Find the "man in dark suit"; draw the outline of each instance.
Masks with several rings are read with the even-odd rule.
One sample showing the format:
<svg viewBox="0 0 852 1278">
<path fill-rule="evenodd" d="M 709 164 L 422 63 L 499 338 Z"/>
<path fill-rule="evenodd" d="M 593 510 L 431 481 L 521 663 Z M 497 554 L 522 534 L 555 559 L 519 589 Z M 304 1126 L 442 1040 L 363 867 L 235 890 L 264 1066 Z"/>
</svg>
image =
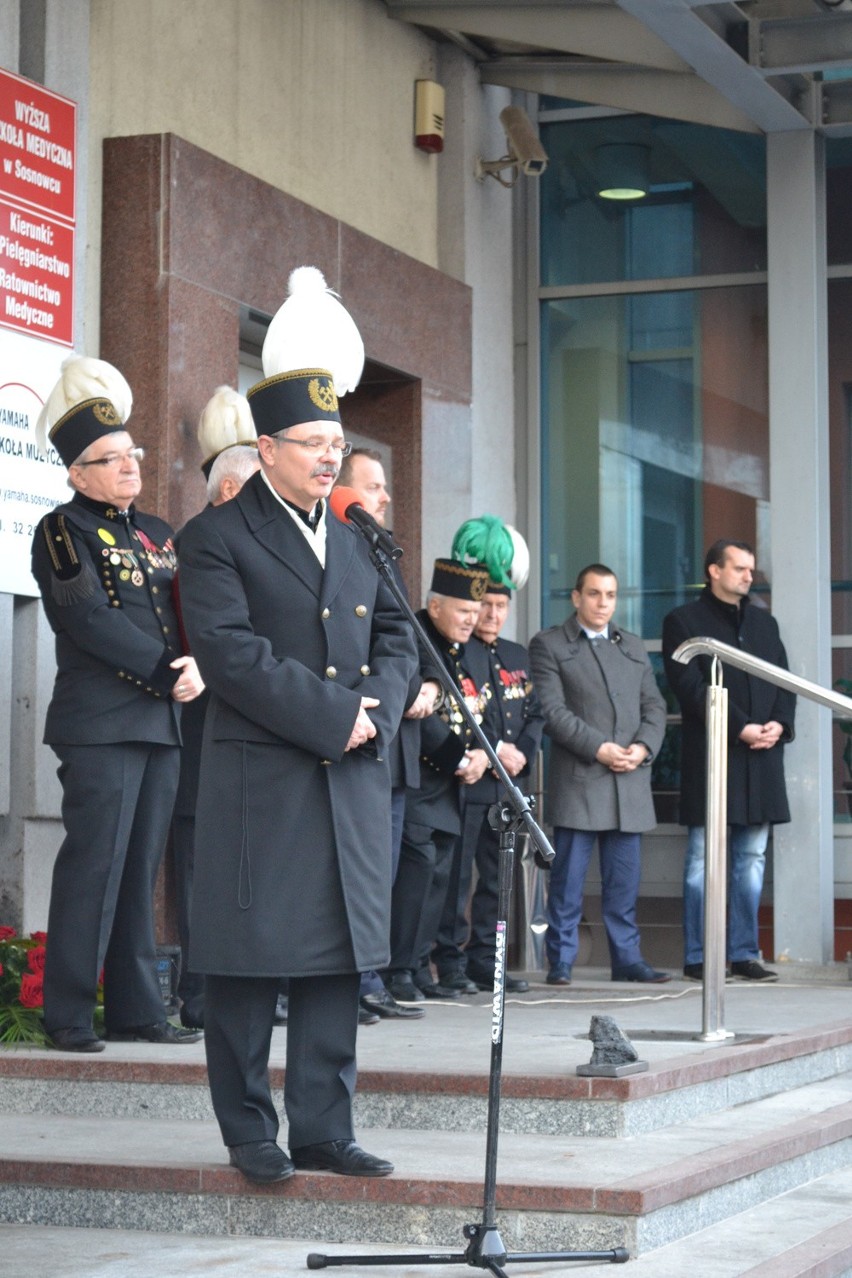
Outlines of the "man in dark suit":
<svg viewBox="0 0 852 1278">
<path fill-rule="evenodd" d="M 391 777 L 392 880 L 396 878 L 401 848 L 406 788 L 419 786 L 420 720 L 430 712 L 441 695 L 440 683 L 423 681 L 418 670 L 412 677 L 401 726 L 388 749 Z M 384 528 L 391 500 L 380 452 L 374 449 L 354 448 L 341 464 L 336 486 L 351 488 L 366 512 Z M 377 971 L 369 971 L 361 974 L 360 1001 L 360 1023 L 382 1019 L 404 1020 L 423 1018 L 423 1009 L 397 1002 Z M 397 584 L 408 598 L 396 559 L 390 562 Z"/>
<path fill-rule="evenodd" d="M 767 609 L 750 602 L 749 593 L 756 563 L 752 548 L 745 542 L 721 538 L 710 547 L 705 558 L 705 587 L 699 598 L 668 613 L 663 624 L 662 646 L 667 678 L 680 704 L 683 716 L 681 763 L 681 819 L 689 828 L 684 874 L 684 974 L 691 979 L 703 979 L 704 846 L 706 805 L 706 694 L 712 658 L 701 655 L 686 665 L 673 661 L 672 654 L 685 639 L 697 636 L 715 638 L 786 669 L 787 659 L 777 624 Z M 727 946 L 732 976 L 745 981 L 774 981 L 778 974 L 758 962 L 758 915 L 770 824 L 789 822 L 782 749 L 794 736 L 795 695 L 732 666 L 726 666 L 724 682 L 728 690 L 728 821 L 730 828 L 730 893 Z"/>
<path fill-rule="evenodd" d="M 613 980 L 659 983 L 671 979 L 643 959 L 635 911 L 640 883 L 640 834 L 656 825 L 650 780 L 650 762 L 664 740 L 666 709 L 641 639 L 611 623 L 617 603 L 617 579 L 610 568 L 594 563 L 579 572 L 572 599 L 576 612 L 562 624 L 534 635 L 529 646 L 533 677 L 546 720 L 545 731 L 551 740 L 548 786 L 548 816 L 554 827 L 555 857 L 550 872 L 545 943 L 549 963 L 548 984 L 570 985 L 577 948 L 585 878 L 594 843 L 598 841 L 601 867 L 603 918 L 609 946 Z"/>
<path fill-rule="evenodd" d="M 426 608 L 416 615 L 443 663 L 443 671 L 458 689 L 457 695 L 443 695 L 435 711 L 422 721 L 420 785 L 407 791 L 400 861 L 392 898 L 391 933 L 391 958 L 384 979 L 396 1000 L 415 1002 L 430 998 L 458 998 L 459 992 L 433 980 L 429 958 L 445 903 L 455 845 L 460 833 L 459 780 L 465 774 L 478 781 L 488 764 L 484 750 L 474 745 L 472 734 L 458 709 L 457 698 L 464 696 L 478 714 L 474 687 L 464 668 L 464 651 L 475 625 L 487 581 L 487 571 L 440 558 L 435 561 Z M 423 648 L 420 657 L 423 678 L 437 676 L 430 654 Z"/>
<path fill-rule="evenodd" d="M 499 835 L 488 822 L 489 808 L 503 797 L 503 783 L 488 769 L 477 782 L 461 788 L 462 837 L 456 848 L 446 903 L 433 954 L 441 984 L 465 991 L 471 982 L 479 989 L 493 989 L 499 880 Z M 528 671 L 529 659 L 525 647 L 499 637 L 509 615 L 510 586 L 490 578 L 473 634 L 465 649 L 465 668 L 484 704 L 482 728 L 511 778 L 525 778 L 540 747 L 544 718 Z M 521 993 L 530 989 L 526 980 L 506 973 L 505 988 L 508 993 Z M 466 913 L 474 862 L 479 876 L 470 905 L 470 927 Z"/>
<path fill-rule="evenodd" d="M 386 1175 L 393 1165 L 362 1150 L 353 1138 L 351 1103 L 356 1074 L 359 972 L 387 963 L 391 868 L 389 744 L 398 728 L 416 656 L 405 620 L 373 565 L 359 533 L 328 515 L 326 500 L 348 447 L 343 438 L 334 384 L 328 372 L 315 368 L 272 375 L 249 392 L 262 468 L 232 501 L 194 517 L 181 538 L 181 597 L 187 634 L 211 692 L 202 748 L 190 962 L 206 975 L 205 1032 L 211 1096 L 232 1164 L 256 1183 L 283 1180 L 299 1167 L 362 1176 Z M 285 1094 L 290 1158 L 277 1143 L 278 1117 L 269 1089 L 267 1065 L 279 978 L 290 977 Z"/>
<path fill-rule="evenodd" d="M 44 1024 L 55 1047 L 93 1053 L 104 1047 L 92 1028 L 99 974 L 104 971 L 104 1016 L 107 1039 L 161 1043 L 192 1043 L 201 1036 L 167 1023 L 158 979 L 153 908 L 155 880 L 166 842 L 178 778 L 181 709 L 204 689 L 194 659 L 182 654 L 171 594 L 175 563 L 171 529 L 162 519 L 137 511 L 142 453 L 123 424 L 130 412 L 131 394 L 121 374 L 102 360 L 71 359 L 44 410 L 51 440 L 66 466 L 75 497 L 46 516 L 37 527 L 32 545 L 32 567 L 56 641 L 57 674 L 43 737 L 58 756 L 65 836 L 53 869 L 44 984 Z M 67 391 L 77 401 L 56 419 L 52 411 Z"/>
</svg>

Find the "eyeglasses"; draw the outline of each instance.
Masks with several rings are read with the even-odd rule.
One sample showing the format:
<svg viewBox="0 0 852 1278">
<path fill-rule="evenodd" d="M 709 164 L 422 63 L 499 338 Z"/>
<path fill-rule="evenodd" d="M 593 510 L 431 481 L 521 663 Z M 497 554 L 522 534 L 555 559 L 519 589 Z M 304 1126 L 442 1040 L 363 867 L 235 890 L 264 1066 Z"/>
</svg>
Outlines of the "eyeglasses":
<svg viewBox="0 0 852 1278">
<path fill-rule="evenodd" d="M 312 455 L 319 456 L 329 452 L 339 453 L 342 458 L 349 455 L 353 446 L 350 442 L 339 440 L 329 442 L 323 439 L 315 437 L 304 440 L 282 435 L 271 436 L 276 443 L 288 443 L 297 444 Z"/>
<path fill-rule="evenodd" d="M 142 447 L 134 447 L 123 453 L 110 453 L 101 458 L 75 463 L 79 467 L 99 466 L 107 468 L 113 468 L 119 466 L 126 461 L 134 461 L 138 463 L 143 460 L 145 453 Z"/>
</svg>

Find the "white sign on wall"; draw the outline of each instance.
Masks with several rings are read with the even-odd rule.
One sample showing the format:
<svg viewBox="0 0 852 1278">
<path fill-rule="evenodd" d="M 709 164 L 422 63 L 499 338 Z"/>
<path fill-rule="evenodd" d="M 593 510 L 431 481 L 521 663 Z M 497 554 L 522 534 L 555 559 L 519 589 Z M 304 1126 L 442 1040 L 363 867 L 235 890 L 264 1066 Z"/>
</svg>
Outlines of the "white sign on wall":
<svg viewBox="0 0 852 1278">
<path fill-rule="evenodd" d="M 35 597 L 40 593 L 30 571 L 30 547 L 35 529 L 44 514 L 71 497 L 66 470 L 54 448 L 39 449 L 36 433 L 36 423 L 44 401 L 58 379 L 61 363 L 68 353 L 54 343 L 0 330 L 0 592 Z"/>
</svg>

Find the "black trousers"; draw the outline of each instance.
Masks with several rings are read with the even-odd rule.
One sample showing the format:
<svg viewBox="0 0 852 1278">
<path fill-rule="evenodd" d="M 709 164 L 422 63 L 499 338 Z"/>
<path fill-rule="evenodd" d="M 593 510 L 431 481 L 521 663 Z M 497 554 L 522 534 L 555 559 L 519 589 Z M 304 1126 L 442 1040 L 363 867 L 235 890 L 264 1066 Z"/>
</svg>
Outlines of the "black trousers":
<svg viewBox="0 0 852 1278">
<path fill-rule="evenodd" d="M 359 974 L 290 978 L 284 1104 L 289 1127 L 288 1144 L 292 1148 L 353 1136 L 351 1104 L 356 1082 L 356 1040 L 358 1021 Z M 269 1086 L 268 1061 L 274 1013 L 280 981 L 278 977 L 205 976 L 205 1042 L 211 1098 L 226 1146 L 278 1138 L 279 1119 Z"/>
<path fill-rule="evenodd" d="M 189 1020 L 194 1024 L 203 1024 L 204 994 L 204 976 L 189 969 L 189 923 L 191 911 L 194 864 L 195 818 L 188 815 L 175 815 L 172 824 L 172 845 L 174 861 L 177 926 L 181 952 L 181 968 L 177 994 L 185 1006 Z"/>
<path fill-rule="evenodd" d="M 428 955 L 437 934 L 447 892 L 454 845 L 459 836 L 406 820 L 403 830 L 400 860 L 392 895 L 391 918 L 391 956 L 387 973 L 415 972 L 428 962 Z"/>
<path fill-rule="evenodd" d="M 464 802 L 462 814 L 463 835 L 454 849 L 446 897 L 433 954 L 439 975 L 447 974 L 462 967 L 487 976 L 494 971 L 499 880 L 499 835 L 488 823 L 489 804 Z M 474 863 L 477 869 L 478 877 L 470 909 L 470 924 L 466 916 Z"/>
<path fill-rule="evenodd" d="M 54 865 L 48 923 L 48 939 L 44 980 L 44 1019 L 47 1032 L 70 1027 L 91 1027 L 100 970 L 104 970 L 104 1011 L 106 1028 L 116 1030 L 162 1022 L 166 1015 L 157 975 L 153 901 L 157 873 L 165 845 L 177 787 L 179 747 L 141 743 L 52 747 L 60 760 L 58 775 L 63 788 L 62 817 L 66 833 Z"/>
</svg>

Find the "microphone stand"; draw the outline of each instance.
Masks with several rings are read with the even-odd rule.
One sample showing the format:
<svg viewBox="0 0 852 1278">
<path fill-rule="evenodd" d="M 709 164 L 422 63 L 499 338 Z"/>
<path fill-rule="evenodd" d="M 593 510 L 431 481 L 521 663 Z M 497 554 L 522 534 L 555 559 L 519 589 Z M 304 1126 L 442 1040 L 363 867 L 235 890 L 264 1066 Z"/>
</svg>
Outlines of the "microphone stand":
<svg viewBox="0 0 852 1278">
<path fill-rule="evenodd" d="M 502 1266 L 513 1263 L 609 1261 L 622 1264 L 630 1258 L 626 1249 L 507 1254 L 496 1222 L 496 1180 L 505 996 L 506 947 L 514 871 L 516 834 L 524 827 L 544 861 L 551 862 L 556 854 L 533 815 L 534 797 L 524 795 L 506 771 L 450 675 L 443 660 L 412 609 L 392 570 L 391 561 L 400 558 L 403 550 L 389 542 L 391 536 L 379 525 L 364 521 L 353 525 L 369 544 L 372 561 L 437 669 L 445 694 L 453 698 L 463 718 L 503 786 L 506 799 L 491 806 L 488 817 L 491 827 L 499 832 L 498 893 L 494 987 L 492 1004 L 491 1041 L 482 1222 L 466 1224 L 461 1231 L 468 1244 L 464 1252 L 373 1255 L 365 1256 L 311 1253 L 306 1257 L 308 1270 L 347 1265 L 442 1265 L 461 1264 L 491 1272 L 499 1278 L 509 1278 Z"/>
</svg>

